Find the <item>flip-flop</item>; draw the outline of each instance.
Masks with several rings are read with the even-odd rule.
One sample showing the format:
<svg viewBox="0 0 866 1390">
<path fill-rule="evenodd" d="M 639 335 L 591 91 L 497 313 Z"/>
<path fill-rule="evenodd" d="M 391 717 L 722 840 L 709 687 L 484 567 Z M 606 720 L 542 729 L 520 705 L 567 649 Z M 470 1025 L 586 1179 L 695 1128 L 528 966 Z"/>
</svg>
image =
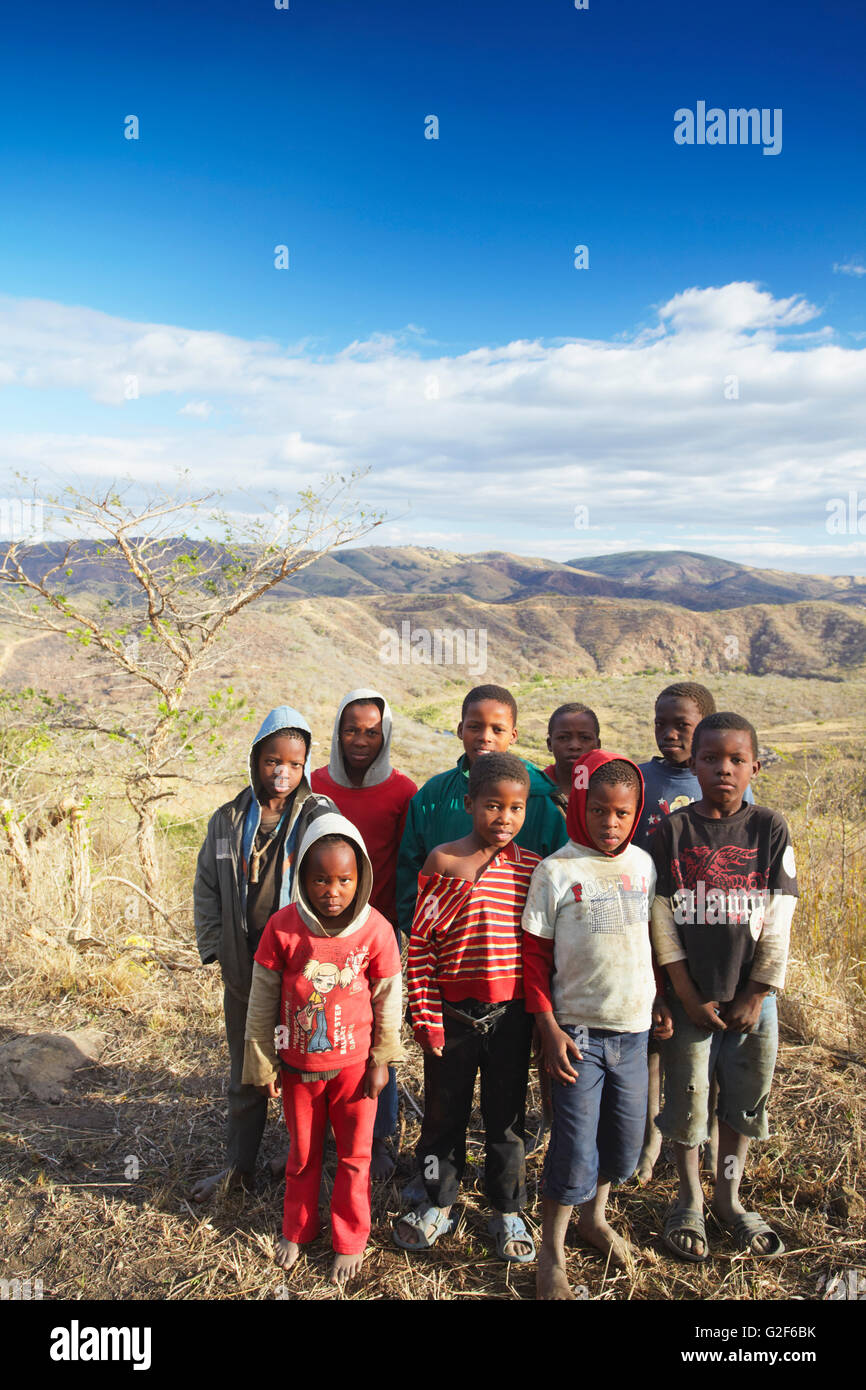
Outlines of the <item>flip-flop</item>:
<svg viewBox="0 0 866 1390">
<path fill-rule="evenodd" d="M 785 1253 L 785 1246 L 778 1234 L 757 1212 L 746 1212 L 730 1221 L 723 1220 L 714 1212 L 713 1214 L 721 1227 L 730 1234 L 737 1249 L 759 1259 L 769 1259 L 776 1258 Z M 756 1236 L 772 1236 L 776 1243 L 774 1247 L 768 1251 L 757 1251 L 752 1248 L 752 1242 Z"/>
<path fill-rule="evenodd" d="M 498 1213 L 493 1214 L 488 1223 L 488 1232 L 495 1237 L 498 1257 L 507 1262 L 522 1263 L 532 1262 L 536 1257 L 536 1249 L 534 1241 L 519 1213 Z M 531 1248 L 529 1252 L 521 1254 L 508 1254 L 504 1248 L 508 1243 L 516 1240 L 526 1242 Z"/>
<path fill-rule="evenodd" d="M 418 1207 L 401 1217 L 392 1228 L 392 1239 L 398 1247 L 411 1253 L 432 1249 L 439 1237 L 450 1232 L 453 1226 L 453 1220 L 444 1208 L 421 1203 Z M 397 1228 L 401 1223 L 418 1230 L 420 1235 L 419 1241 L 410 1243 L 398 1235 Z M 433 1229 L 428 1237 L 427 1230 L 431 1225 Z"/>
<path fill-rule="evenodd" d="M 680 1258 L 690 1262 L 700 1263 L 705 1262 L 708 1256 L 708 1245 L 703 1211 L 699 1210 L 679 1207 L 673 1205 L 665 1216 L 663 1231 L 663 1239 L 667 1248 Z M 683 1232 L 700 1238 L 705 1246 L 703 1254 L 685 1250 L 673 1240 L 674 1233 Z"/>
</svg>

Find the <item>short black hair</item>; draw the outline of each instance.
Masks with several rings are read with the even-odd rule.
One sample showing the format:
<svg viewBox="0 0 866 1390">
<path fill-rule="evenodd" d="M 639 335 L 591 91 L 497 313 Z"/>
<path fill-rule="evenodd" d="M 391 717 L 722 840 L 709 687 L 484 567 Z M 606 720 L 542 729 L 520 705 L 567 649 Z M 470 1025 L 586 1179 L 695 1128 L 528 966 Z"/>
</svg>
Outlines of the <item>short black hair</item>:
<svg viewBox="0 0 866 1390">
<path fill-rule="evenodd" d="M 486 684 L 474 688 L 468 692 L 463 701 L 461 713 L 461 721 L 465 718 L 467 710 L 471 705 L 486 701 L 494 701 L 508 707 L 511 713 L 514 726 L 516 727 L 518 718 L 517 703 L 510 691 L 500 685 Z"/>
<path fill-rule="evenodd" d="M 278 737 L 290 737 L 302 740 L 309 753 L 311 735 L 308 731 L 292 727 L 284 727 L 272 731 L 259 739 L 255 745 L 257 749 L 271 739 Z"/>
<path fill-rule="evenodd" d="M 357 870 L 360 878 L 362 867 L 360 847 L 356 841 L 347 836 L 337 833 L 329 833 L 315 840 L 308 848 L 304 856 L 305 865 L 312 851 L 322 846 L 338 844 L 345 844 L 351 847 L 354 853 Z"/>
<path fill-rule="evenodd" d="M 692 756 L 696 758 L 702 733 L 712 730 L 729 730 L 745 732 L 750 735 L 753 760 L 758 760 L 758 740 L 755 728 L 745 717 L 730 711 L 712 712 L 697 725 L 694 731 L 692 743 Z"/>
<path fill-rule="evenodd" d="M 715 699 L 710 691 L 703 685 L 693 682 L 684 681 L 671 684 L 661 691 L 655 701 L 656 705 L 664 698 L 688 699 L 695 703 L 699 710 L 702 718 L 715 713 L 716 709 Z"/>
<path fill-rule="evenodd" d="M 380 716 L 384 717 L 384 702 L 381 697 L 367 696 L 363 696 L 352 700 L 345 705 L 342 710 L 340 716 L 340 724 L 342 725 L 343 718 L 349 711 L 358 706 L 366 706 L 371 705 L 375 707 L 379 710 Z"/>
<path fill-rule="evenodd" d="M 636 767 L 625 759 L 614 759 L 603 764 L 591 774 L 588 785 L 588 790 L 592 789 L 594 785 L 608 785 L 612 786 L 623 785 L 635 789 L 639 803 L 643 793 L 643 788 L 641 776 Z"/>
<path fill-rule="evenodd" d="M 528 791 L 531 785 L 530 774 L 526 764 L 518 757 L 512 754 L 493 752 L 478 757 L 470 770 L 468 781 L 468 794 L 473 800 L 487 788 L 501 782 L 513 782 L 522 784 Z"/>
<path fill-rule="evenodd" d="M 558 707 L 552 714 L 548 722 L 547 735 L 551 736 L 555 721 L 560 717 L 576 713 L 589 715 L 594 727 L 596 737 L 600 739 L 600 727 L 598 718 L 595 712 L 585 704 L 578 702 L 569 702 Z"/>
</svg>

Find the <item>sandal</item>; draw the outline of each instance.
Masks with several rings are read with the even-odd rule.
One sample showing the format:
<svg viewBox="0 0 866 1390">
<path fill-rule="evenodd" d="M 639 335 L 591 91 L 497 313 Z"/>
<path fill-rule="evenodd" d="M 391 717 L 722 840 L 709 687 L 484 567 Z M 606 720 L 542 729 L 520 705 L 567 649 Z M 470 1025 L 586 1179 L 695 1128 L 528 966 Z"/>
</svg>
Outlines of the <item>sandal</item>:
<svg viewBox="0 0 866 1390">
<path fill-rule="evenodd" d="M 400 1218 L 392 1228 L 392 1239 L 398 1247 L 411 1253 L 431 1249 L 439 1238 L 452 1230 L 453 1220 L 444 1208 L 423 1203 Z M 401 1223 L 419 1231 L 420 1239 L 414 1243 L 410 1243 L 398 1235 L 397 1228 Z M 428 1226 L 433 1228 L 428 1235 Z"/>
<path fill-rule="evenodd" d="M 708 1258 L 708 1246 L 703 1211 L 680 1207 L 673 1205 L 664 1218 L 663 1237 L 666 1247 L 680 1258 L 690 1262 L 701 1263 Z M 685 1250 L 672 1239 L 676 1233 L 685 1233 L 700 1238 L 704 1245 L 704 1252 L 700 1255 L 693 1250 Z"/>
<path fill-rule="evenodd" d="M 750 1254 L 759 1259 L 776 1258 L 785 1253 L 785 1246 L 778 1234 L 772 1228 L 757 1212 L 746 1212 L 729 1222 L 724 1220 L 714 1213 L 716 1219 L 721 1227 L 731 1235 L 737 1250 Z M 769 1251 L 757 1251 L 752 1248 L 753 1239 L 758 1236 L 772 1236 L 776 1244 Z"/>
<path fill-rule="evenodd" d="M 531 1263 L 536 1257 L 535 1243 L 522 1218 L 518 1213 L 502 1213 L 498 1212 L 493 1214 L 488 1223 L 488 1233 L 495 1237 L 498 1258 L 510 1263 Z M 522 1241 L 531 1246 L 530 1251 L 522 1254 L 508 1254 L 505 1248 L 511 1241 Z"/>
</svg>

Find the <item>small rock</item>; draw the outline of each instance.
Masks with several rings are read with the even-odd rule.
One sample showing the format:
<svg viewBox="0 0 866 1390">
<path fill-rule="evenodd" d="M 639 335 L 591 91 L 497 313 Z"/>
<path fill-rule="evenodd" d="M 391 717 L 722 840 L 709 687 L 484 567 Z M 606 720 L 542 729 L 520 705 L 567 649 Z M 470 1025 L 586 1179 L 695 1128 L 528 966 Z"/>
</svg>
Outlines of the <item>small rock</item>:
<svg viewBox="0 0 866 1390">
<path fill-rule="evenodd" d="M 74 1071 L 98 1060 L 105 1048 L 106 1035 L 94 1029 L 82 1029 L 72 1033 L 43 1033 L 17 1038 L 0 1046 L 0 1099 L 16 1099 L 27 1090 L 41 1101 L 59 1101 Z"/>
<path fill-rule="evenodd" d="M 846 1222 L 862 1221 L 866 1215 L 866 1200 L 851 1187 L 843 1184 L 833 1192 L 829 1205 L 831 1213 L 839 1220 Z"/>
</svg>

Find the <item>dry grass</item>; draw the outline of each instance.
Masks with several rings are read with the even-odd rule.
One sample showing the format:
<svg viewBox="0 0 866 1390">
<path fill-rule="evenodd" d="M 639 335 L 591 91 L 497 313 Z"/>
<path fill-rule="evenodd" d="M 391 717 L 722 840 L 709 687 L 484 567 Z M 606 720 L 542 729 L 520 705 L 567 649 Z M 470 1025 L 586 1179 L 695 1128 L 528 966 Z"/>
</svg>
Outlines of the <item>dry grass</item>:
<svg viewBox="0 0 866 1390">
<path fill-rule="evenodd" d="M 164 824 L 165 897 L 175 925 L 151 927 L 134 896 L 115 883 L 99 886 L 89 940 L 67 940 L 72 913 L 61 826 L 33 844 L 35 892 L 28 896 L 15 884 L 8 859 L 0 862 L 0 885 L 5 909 L 0 937 L 0 1038 L 91 1025 L 104 1030 L 108 1042 L 100 1064 L 78 1074 L 60 1105 L 0 1101 L 0 1268 L 4 1278 L 42 1278 L 45 1298 L 255 1299 L 259 1298 L 532 1299 L 534 1267 L 506 1267 L 495 1258 L 486 1234 L 486 1206 L 470 1182 L 465 1189 L 457 1232 L 420 1257 L 399 1252 L 390 1242 L 390 1223 L 401 1208 L 399 1188 L 410 1174 L 418 1117 L 408 1097 L 422 1098 L 420 1057 L 413 1046 L 404 1069 L 398 1179 L 375 1190 L 371 1244 L 363 1278 L 345 1294 L 328 1285 L 329 1247 L 324 1235 L 285 1279 L 271 1261 L 281 1214 L 281 1183 L 263 1180 L 256 1195 L 221 1194 L 204 1210 L 187 1199 L 191 1182 L 221 1166 L 226 1065 L 219 974 L 198 965 L 192 938 L 190 895 L 194 854 L 204 830 L 205 805 L 199 802 Z M 652 1300 L 820 1298 L 820 1277 L 866 1264 L 862 1122 L 866 932 L 863 765 L 847 743 L 831 754 L 775 764 L 759 781 L 758 798 L 782 809 L 793 822 L 803 898 L 797 914 L 789 988 L 783 1000 L 783 1040 L 774 1089 L 771 1139 L 755 1149 L 744 1185 L 744 1198 L 777 1226 L 788 1248 L 784 1259 L 762 1263 L 735 1253 L 720 1230 L 707 1226 L 714 1257 L 703 1267 L 681 1263 L 664 1251 L 659 1231 L 674 1190 L 673 1165 L 663 1156 L 648 1190 L 629 1185 L 614 1196 L 613 1222 L 642 1252 L 632 1273 L 616 1273 L 575 1242 L 571 1247 L 569 1276 L 594 1298 Z M 577 690 L 546 682 L 521 689 L 523 751 L 540 759 L 542 712 L 575 695 L 597 705 L 613 742 L 647 756 L 644 709 L 663 679 L 644 677 Z M 769 684 L 738 676 L 735 704 L 759 722 L 762 743 L 774 743 L 768 727 L 812 718 L 851 719 L 838 686 L 807 691 L 803 682 Z M 129 825 L 119 816 L 93 812 L 95 873 L 136 877 Z M 449 725 L 445 703 L 422 711 L 428 738 L 421 757 L 398 758 L 419 779 L 457 754 L 456 741 L 432 733 Z M 528 1218 L 536 1229 L 543 1141 L 530 1157 Z M 285 1133 L 274 1105 L 262 1148 L 265 1160 L 281 1151 Z M 530 1094 L 530 1131 L 540 1124 L 535 1081 Z M 469 1148 L 476 1163 L 484 1154 L 479 1127 Z M 413 711 L 405 708 L 399 723 L 404 739 L 413 726 Z M 330 1154 L 324 1186 L 329 1190 L 334 1164 Z"/>
</svg>

